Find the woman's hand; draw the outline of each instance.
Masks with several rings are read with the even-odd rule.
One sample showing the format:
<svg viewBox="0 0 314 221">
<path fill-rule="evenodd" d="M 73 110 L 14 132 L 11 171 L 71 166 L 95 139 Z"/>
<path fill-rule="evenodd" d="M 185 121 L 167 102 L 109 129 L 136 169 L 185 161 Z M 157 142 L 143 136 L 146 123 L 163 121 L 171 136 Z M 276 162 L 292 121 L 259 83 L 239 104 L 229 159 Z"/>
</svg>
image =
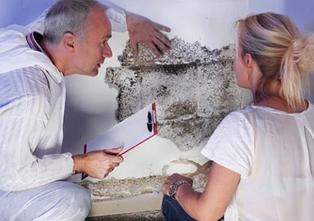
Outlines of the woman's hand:
<svg viewBox="0 0 314 221">
<path fill-rule="evenodd" d="M 184 176 L 177 173 L 175 173 L 173 174 L 167 178 L 162 187 L 162 192 L 164 195 L 168 195 L 169 197 L 169 188 L 171 185 L 172 184 L 177 181 L 182 180 L 187 181 L 192 187 L 193 182 L 194 181 L 190 178 Z"/>
</svg>

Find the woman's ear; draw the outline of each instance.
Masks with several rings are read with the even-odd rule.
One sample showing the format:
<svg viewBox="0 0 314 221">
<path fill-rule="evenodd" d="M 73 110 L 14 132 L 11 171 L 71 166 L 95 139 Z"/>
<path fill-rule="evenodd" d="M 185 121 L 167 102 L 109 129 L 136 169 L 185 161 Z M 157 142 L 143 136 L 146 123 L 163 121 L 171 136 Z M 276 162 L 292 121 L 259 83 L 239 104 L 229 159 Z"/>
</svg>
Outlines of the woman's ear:
<svg viewBox="0 0 314 221">
<path fill-rule="evenodd" d="M 244 55 L 244 60 L 243 58 L 244 64 L 249 71 L 252 67 L 253 63 L 253 59 L 251 54 L 247 53 Z"/>
<path fill-rule="evenodd" d="M 246 69 L 246 72 L 248 81 L 252 87 L 253 76 L 252 75 L 253 71 L 252 68 L 253 64 L 253 60 L 251 54 L 247 53 L 243 56 L 243 63 Z"/>
</svg>

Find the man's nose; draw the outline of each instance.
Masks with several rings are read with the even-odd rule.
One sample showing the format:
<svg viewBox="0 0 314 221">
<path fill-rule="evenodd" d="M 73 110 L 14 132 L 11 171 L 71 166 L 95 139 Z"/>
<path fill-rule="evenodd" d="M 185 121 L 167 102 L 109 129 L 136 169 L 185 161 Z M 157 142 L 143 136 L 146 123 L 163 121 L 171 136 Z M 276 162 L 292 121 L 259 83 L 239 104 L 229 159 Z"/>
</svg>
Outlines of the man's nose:
<svg viewBox="0 0 314 221">
<path fill-rule="evenodd" d="M 109 45 L 107 44 L 104 49 L 102 54 L 104 58 L 108 58 L 112 57 L 112 51 Z"/>
</svg>

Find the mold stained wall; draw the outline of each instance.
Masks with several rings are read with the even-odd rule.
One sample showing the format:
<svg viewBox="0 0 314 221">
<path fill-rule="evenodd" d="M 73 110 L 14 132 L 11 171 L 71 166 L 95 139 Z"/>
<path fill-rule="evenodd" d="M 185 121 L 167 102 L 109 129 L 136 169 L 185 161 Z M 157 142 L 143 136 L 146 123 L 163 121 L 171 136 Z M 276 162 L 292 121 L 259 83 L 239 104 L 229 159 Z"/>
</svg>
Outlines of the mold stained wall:
<svg viewBox="0 0 314 221">
<path fill-rule="evenodd" d="M 200 151 L 206 142 L 211 132 L 210 128 L 216 126 L 225 114 L 239 107 L 241 103 L 239 91 L 236 87 L 235 93 L 238 103 L 234 104 L 231 109 L 226 108 L 222 116 L 209 119 L 205 117 L 208 113 L 217 110 L 210 110 L 211 106 L 199 100 L 208 96 L 206 89 L 211 89 L 210 85 L 206 85 L 208 73 L 212 72 L 221 73 L 222 69 L 228 70 L 229 78 L 223 84 L 235 84 L 232 72 L 232 48 L 221 50 L 223 46 L 229 46 L 233 41 L 232 25 L 236 18 L 244 17 L 247 13 L 247 1 L 240 0 L 232 1 L 205 0 L 189 1 L 167 1 L 163 0 L 154 2 L 142 0 L 135 1 L 119 0 L 113 2 L 129 11 L 148 17 L 154 21 L 171 27 L 173 31 L 167 35 L 172 41 L 173 51 L 163 60 L 158 60 L 157 63 L 170 65 L 151 65 L 157 61 L 147 52 L 134 61 L 126 49 L 127 35 L 114 33 L 111 43 L 115 56 L 121 56 L 114 64 L 109 64 L 109 59 L 102 69 L 104 73 L 97 77 L 101 95 L 96 91 L 91 91 L 84 101 L 82 97 L 87 96 L 78 84 L 68 81 L 68 85 L 73 86 L 73 91 L 77 91 L 70 100 L 78 100 L 69 107 L 77 116 L 71 114 L 72 122 L 77 122 L 85 127 L 77 125 L 73 128 L 81 128 L 95 131 L 90 138 L 113 125 L 151 102 L 157 102 L 157 115 L 160 126 L 158 135 L 150 140 L 124 155 L 125 162 L 113 171 L 107 178 L 137 178 L 158 175 L 168 175 L 174 172 L 193 173 L 208 160 L 200 155 Z M 214 49 L 218 49 L 218 54 L 211 57 L 216 58 L 226 56 L 226 64 L 223 68 L 217 61 L 217 68 L 218 72 L 211 68 L 214 64 L 210 65 L 210 55 Z M 73 76 L 73 80 L 82 84 L 94 81 L 95 79 Z M 79 120 L 83 118 L 76 110 L 85 111 L 89 115 L 84 125 Z M 196 52 L 199 52 L 201 63 L 206 63 L 206 67 L 196 63 Z M 75 146 L 72 140 L 67 139 L 64 146 Z M 134 89 L 125 87 L 130 82 L 135 84 Z M 179 118 L 174 117 L 179 109 L 184 112 L 179 114 Z M 89 138 L 87 134 L 82 133 L 82 140 Z M 114 119 L 116 109 L 118 112 L 118 120 Z M 179 72 L 179 74 L 165 74 L 167 68 L 169 73 Z M 232 90 L 228 93 L 230 100 L 233 96 Z M 137 60 L 142 64 L 134 64 Z M 215 89 L 221 90 L 223 85 Z M 96 105 L 100 108 L 90 108 Z M 103 112 L 98 114 L 96 109 Z M 189 68 L 183 65 L 190 64 Z M 103 84 L 103 79 L 108 84 Z M 103 115 L 102 120 L 98 115 Z M 134 68 L 127 68 L 128 65 Z"/>
<path fill-rule="evenodd" d="M 303 0 L 296 2 L 292 0 L 285 1 L 281 0 L 196 0 L 192 1 L 182 0 L 173 0 L 169 1 L 163 0 L 156 1 L 138 0 L 112 0 L 112 2 L 132 12 L 140 14 L 172 28 L 172 32 L 168 35 L 170 39 L 175 39 L 178 44 L 186 44 L 188 49 L 195 48 L 208 53 L 215 49 L 222 53 L 227 52 L 221 48 L 233 43 L 232 23 L 237 19 L 243 17 L 249 13 L 256 13 L 266 11 L 271 11 L 288 14 L 293 18 L 302 31 L 313 30 L 313 17 L 309 11 L 314 5 L 312 1 Z M 109 67 L 117 74 L 117 68 L 121 68 L 121 61 L 117 58 L 123 54 L 127 44 L 128 37 L 127 33 L 113 33 L 113 39 L 109 42 L 113 50 L 114 55 L 111 59 L 107 59 L 102 67 L 98 76 L 93 78 L 81 76 L 71 76 L 66 79 L 67 87 L 67 106 L 65 124 L 65 137 L 63 151 L 69 151 L 73 153 L 80 153 L 85 143 L 113 126 L 119 121 L 115 118 L 118 105 L 119 88 L 113 81 L 105 83 L 105 72 Z M 174 141 L 158 135 L 125 155 L 125 162 L 111 173 L 108 178 L 115 178 L 120 179 L 134 177 L 146 177 L 152 175 L 170 174 L 174 172 L 195 172 L 198 165 L 203 165 L 207 161 L 199 153 L 207 139 L 203 139 L 192 148 L 182 151 Z M 0 0 L 0 28 L 15 23 L 24 25 L 36 18 L 45 8 L 57 1 L 55 0 Z M 245 106 L 250 97 L 248 92 L 244 92 L 242 98 L 242 106 Z M 186 74 L 193 73 L 193 68 L 199 70 L 199 66 L 194 63 Z M 154 73 L 158 76 L 156 69 L 150 69 L 150 80 L 153 80 Z M 77 182 L 80 177 L 74 176 L 70 179 Z M 187 158 L 191 163 L 177 160 Z"/>
</svg>

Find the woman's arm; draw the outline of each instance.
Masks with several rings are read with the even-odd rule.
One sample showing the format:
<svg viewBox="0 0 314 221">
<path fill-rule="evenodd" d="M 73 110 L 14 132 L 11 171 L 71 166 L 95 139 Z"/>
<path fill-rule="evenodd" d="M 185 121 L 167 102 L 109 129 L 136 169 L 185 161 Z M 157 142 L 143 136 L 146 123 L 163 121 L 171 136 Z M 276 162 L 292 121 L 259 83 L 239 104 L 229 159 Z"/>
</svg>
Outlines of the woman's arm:
<svg viewBox="0 0 314 221">
<path fill-rule="evenodd" d="M 211 220 L 215 221 L 219 219 L 223 216 L 230 201 L 231 200 L 240 180 L 240 174 L 226 168 L 214 162 L 213 163 L 206 186 L 203 193 L 196 192 L 190 185 L 181 185 L 177 190 L 175 197 L 186 212 L 192 217 L 197 220 L 201 221 L 205 220 L 207 221 Z M 169 186 L 174 182 L 180 180 L 188 180 L 190 179 L 178 174 L 173 174 L 172 176 L 168 177 L 163 186 L 163 194 L 169 195 Z"/>
</svg>

